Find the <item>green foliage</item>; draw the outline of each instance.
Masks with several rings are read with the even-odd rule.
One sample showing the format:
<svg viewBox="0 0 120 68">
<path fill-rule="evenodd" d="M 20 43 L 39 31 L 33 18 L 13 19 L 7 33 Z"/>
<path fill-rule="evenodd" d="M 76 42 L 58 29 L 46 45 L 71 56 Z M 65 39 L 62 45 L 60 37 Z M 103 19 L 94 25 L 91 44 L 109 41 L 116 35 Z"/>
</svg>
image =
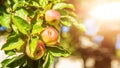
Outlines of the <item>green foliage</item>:
<svg viewBox="0 0 120 68">
<path fill-rule="evenodd" d="M 49 68 L 52 63 L 53 63 L 54 59 L 54 58 L 49 52 L 46 57 L 45 62 L 44 62 L 42 67 L 45 68 Z"/>
<path fill-rule="evenodd" d="M 77 15 L 74 12 L 75 9 L 73 5 L 72 4 L 68 4 L 63 0 L 5 0 L 3 4 L 0 7 L 0 26 L 3 26 L 10 30 L 7 39 L 6 43 L 2 46 L 2 50 L 4 50 L 7 56 L 11 57 L 13 58 L 6 58 L 2 63 L 2 68 L 13 68 L 17 67 L 20 68 L 24 68 L 28 67 L 29 68 L 34 67 L 34 62 L 39 65 L 36 65 L 36 68 L 49 68 L 52 63 L 53 63 L 54 59 L 54 57 L 66 57 L 70 55 L 70 52 L 63 47 L 65 46 L 57 45 L 60 43 L 61 43 L 61 38 L 64 42 L 64 39 L 62 39 L 61 32 L 61 27 L 65 26 L 69 26 L 70 28 L 71 24 L 72 24 L 76 26 L 82 30 L 84 31 L 84 26 L 82 25 L 78 25 L 78 20 L 76 19 Z M 45 46 L 46 50 L 45 52 L 46 52 L 43 57 L 37 60 L 33 60 L 28 56 L 27 56 L 25 51 L 26 47 L 26 45 L 29 45 L 29 49 L 31 54 L 33 54 L 36 48 L 38 40 L 42 40 L 41 36 L 41 32 L 43 31 L 45 27 L 49 27 L 48 26 L 55 28 L 57 31 L 58 29 L 59 37 L 57 40 L 58 42 L 58 44 L 55 44 L 57 46 L 53 47 L 49 47 Z M 56 25 L 50 25 L 45 19 L 45 12 L 50 9 L 55 10 L 59 12 L 61 16 L 61 18 L 59 22 L 58 21 Z M 21 55 L 17 55 L 19 52 L 23 54 Z"/>
<path fill-rule="evenodd" d="M 39 0 L 40 6 L 42 6 L 42 8 L 45 8 L 47 6 L 48 2 L 48 0 Z"/>
<path fill-rule="evenodd" d="M 24 43 L 24 42 L 17 34 L 13 33 L 12 32 L 10 36 L 8 36 L 7 43 L 4 44 L 2 48 L 2 49 L 6 51 L 15 49 L 23 45 Z"/>
<path fill-rule="evenodd" d="M 11 26 L 12 26 L 13 31 L 17 33 L 18 35 L 19 32 L 16 26 L 17 25 L 12 24 Z"/>
<path fill-rule="evenodd" d="M 24 55 L 20 55 L 18 56 L 13 57 L 10 59 L 4 59 L 6 60 L 2 61 L 2 66 L 3 64 L 2 68 L 12 68 L 23 65 L 26 61 L 25 62 L 25 58 Z"/>
<path fill-rule="evenodd" d="M 39 39 L 37 37 L 33 37 L 30 41 L 29 50 L 30 48 L 30 53 L 33 54 L 34 53 L 37 46 L 38 42 Z"/>
<path fill-rule="evenodd" d="M 33 26 L 32 33 L 33 35 L 38 34 L 44 29 L 42 25 L 43 21 L 44 20 L 39 19 Z"/>
<path fill-rule="evenodd" d="M 11 16 L 10 14 L 2 13 L 4 14 L 0 15 L 0 25 L 1 25 L 7 28 L 10 28 Z"/>
<path fill-rule="evenodd" d="M 50 48 L 49 46 L 48 50 L 50 53 L 52 55 L 56 57 L 65 57 L 69 56 L 70 53 L 66 50 L 62 49 L 64 48 L 58 47 L 54 47 Z"/>
<path fill-rule="evenodd" d="M 15 55 L 16 54 L 14 50 L 8 50 L 10 51 L 5 51 L 5 54 L 9 56 Z"/>
<path fill-rule="evenodd" d="M 2 49 L 7 51 L 8 50 L 12 50 L 18 47 L 23 45 L 24 43 L 22 39 L 18 38 L 19 39 L 15 39 L 3 46 L 7 46 Z M 14 40 L 15 40 L 15 41 L 14 42 Z"/>
<path fill-rule="evenodd" d="M 63 9 L 68 8 L 74 10 L 75 10 L 74 6 L 71 4 L 62 3 L 58 3 L 54 5 L 52 9 Z"/>
<path fill-rule="evenodd" d="M 24 8 L 22 8 L 17 10 L 16 9 L 15 15 L 20 17 L 25 20 L 26 20 L 26 19 L 28 15 L 27 9 L 26 11 Z"/>
<path fill-rule="evenodd" d="M 17 16 L 13 16 L 12 18 L 13 22 L 17 27 L 20 32 L 26 35 L 29 34 L 30 26 L 25 20 Z"/>
</svg>

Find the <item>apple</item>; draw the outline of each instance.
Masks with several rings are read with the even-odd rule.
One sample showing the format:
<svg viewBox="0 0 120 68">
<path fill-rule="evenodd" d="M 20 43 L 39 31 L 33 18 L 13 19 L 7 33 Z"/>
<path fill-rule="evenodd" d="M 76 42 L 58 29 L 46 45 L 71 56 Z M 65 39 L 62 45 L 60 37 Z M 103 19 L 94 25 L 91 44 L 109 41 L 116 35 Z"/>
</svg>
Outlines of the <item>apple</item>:
<svg viewBox="0 0 120 68">
<path fill-rule="evenodd" d="M 40 40 L 39 40 L 37 45 L 36 48 L 35 52 L 33 53 L 30 52 L 29 45 L 26 45 L 26 53 L 28 56 L 29 57 L 34 60 L 38 60 L 39 59 L 43 56 L 45 52 L 45 48 L 44 43 Z"/>
<path fill-rule="evenodd" d="M 58 39 L 58 35 L 59 35 L 57 30 L 55 28 L 51 27 L 47 27 L 42 31 L 41 36 L 43 41 L 45 42 L 46 46 L 51 46 L 57 44 Z"/>
<path fill-rule="evenodd" d="M 60 19 L 60 13 L 58 11 L 54 10 L 47 10 L 45 13 L 45 20 L 48 22 L 53 22 L 61 20 Z"/>
</svg>

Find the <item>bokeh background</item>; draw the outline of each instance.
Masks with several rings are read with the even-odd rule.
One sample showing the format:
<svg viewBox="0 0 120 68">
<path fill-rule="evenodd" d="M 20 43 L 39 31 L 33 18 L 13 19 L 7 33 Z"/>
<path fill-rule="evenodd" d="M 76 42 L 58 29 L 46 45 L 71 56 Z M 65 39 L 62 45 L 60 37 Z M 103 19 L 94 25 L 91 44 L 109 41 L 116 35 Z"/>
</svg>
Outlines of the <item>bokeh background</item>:
<svg viewBox="0 0 120 68">
<path fill-rule="evenodd" d="M 61 42 L 65 48 L 72 52 L 71 56 L 64 58 L 60 57 L 56 57 L 54 64 L 51 65 L 51 68 L 120 68 L 120 30 L 120 0 L 67 0 L 67 2 L 73 4 L 75 7 L 76 8 L 75 13 L 77 14 L 77 18 L 79 21 L 79 23 L 84 25 L 86 29 L 85 33 L 84 31 L 83 33 L 81 28 L 81 30 L 78 28 L 80 28 L 79 26 L 77 27 L 73 25 L 70 27 L 63 27 L 62 30 L 62 39 L 64 40 L 66 40 Z M 7 34 L 3 35 L 2 36 L 2 31 L 0 34 L 0 49 L 5 42 Z M 0 62 L 3 60 L 7 57 L 1 49 L 0 54 Z"/>
</svg>

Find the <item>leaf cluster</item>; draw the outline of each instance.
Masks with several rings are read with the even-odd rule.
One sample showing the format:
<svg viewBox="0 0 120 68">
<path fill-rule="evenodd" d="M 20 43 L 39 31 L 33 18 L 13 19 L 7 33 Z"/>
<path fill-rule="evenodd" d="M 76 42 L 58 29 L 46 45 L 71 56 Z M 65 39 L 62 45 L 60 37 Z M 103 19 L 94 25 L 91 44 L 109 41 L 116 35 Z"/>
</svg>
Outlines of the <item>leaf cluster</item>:
<svg viewBox="0 0 120 68">
<path fill-rule="evenodd" d="M 17 68 L 15 67 L 22 68 L 49 68 L 52 63 L 53 63 L 54 59 L 54 57 L 66 57 L 70 55 L 70 51 L 69 53 L 65 48 L 60 46 L 61 44 L 59 46 L 53 47 L 46 47 L 46 50 L 44 55 L 41 59 L 37 60 L 36 61 L 31 59 L 26 55 L 25 50 L 26 45 L 30 44 L 30 51 L 32 52 L 36 51 L 34 50 L 36 47 L 36 41 L 38 41 L 38 39 L 41 39 L 40 33 L 44 30 L 45 27 L 49 26 L 53 27 L 58 30 L 60 36 L 59 37 L 59 41 L 60 43 L 61 33 L 61 27 L 66 26 L 71 26 L 71 24 L 75 24 L 75 26 L 78 22 L 76 19 L 77 15 L 74 12 L 75 9 L 73 5 L 72 4 L 68 4 L 63 0 L 6 0 L 4 1 L 2 0 L 0 4 L 0 26 L 5 27 L 7 33 L 8 31 L 9 35 L 7 38 L 7 39 L 6 43 L 2 46 L 2 50 L 4 50 L 6 54 L 7 56 L 8 54 L 8 58 L 5 59 L 2 63 L 2 68 Z M 50 25 L 46 23 L 45 18 L 45 12 L 50 9 L 51 9 L 55 10 L 59 12 L 61 16 L 60 23 L 59 25 Z"/>
</svg>

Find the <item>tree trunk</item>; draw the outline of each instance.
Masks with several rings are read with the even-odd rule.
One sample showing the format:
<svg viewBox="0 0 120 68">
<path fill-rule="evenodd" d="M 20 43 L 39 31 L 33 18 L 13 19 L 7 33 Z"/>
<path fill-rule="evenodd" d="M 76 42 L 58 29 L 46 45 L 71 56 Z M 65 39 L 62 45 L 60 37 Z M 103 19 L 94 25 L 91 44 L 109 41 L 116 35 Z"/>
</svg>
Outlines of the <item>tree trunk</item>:
<svg viewBox="0 0 120 68">
<path fill-rule="evenodd" d="M 97 59 L 99 60 L 96 60 L 95 67 L 96 68 L 111 68 L 111 64 L 112 58 L 111 58 L 114 54 L 115 56 L 115 49 L 116 39 L 116 35 L 112 36 L 114 35 L 109 35 L 107 36 L 108 35 L 104 36 L 104 40 L 102 42 L 101 46 L 99 50 L 100 50 L 99 57 L 100 55 L 101 60 L 98 59 L 100 58 L 95 58 Z"/>
</svg>

